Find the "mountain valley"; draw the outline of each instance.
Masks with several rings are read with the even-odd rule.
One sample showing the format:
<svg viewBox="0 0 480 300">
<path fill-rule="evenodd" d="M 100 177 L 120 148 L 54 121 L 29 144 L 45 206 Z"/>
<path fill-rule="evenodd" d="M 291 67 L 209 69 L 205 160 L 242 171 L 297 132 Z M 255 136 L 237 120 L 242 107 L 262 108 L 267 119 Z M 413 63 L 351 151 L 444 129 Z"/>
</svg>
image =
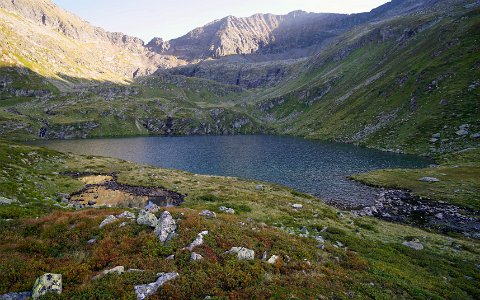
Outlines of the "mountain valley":
<svg viewBox="0 0 480 300">
<path fill-rule="evenodd" d="M 480 0 L 392 0 L 368 12 L 352 14 L 315 13 L 298 10 L 284 15 L 256 14 L 249 17 L 225 16 L 169 41 L 157 36 L 149 41 L 96 27 L 48 0 L 0 0 L 0 299 L 166 299 L 478 299 L 480 295 L 480 240 Z M 403 154 L 421 156 L 426 162 L 417 169 L 364 169 L 357 175 L 345 164 L 349 179 L 379 190 L 375 204 L 346 209 L 337 201 L 329 201 L 277 184 L 233 177 L 195 174 L 91 154 L 64 153 L 32 145 L 35 141 L 139 137 L 258 135 L 264 137 L 279 135 L 347 144 L 391 152 L 391 160 L 404 158 Z M 233 145 L 213 141 L 190 151 L 219 166 L 229 158 L 221 148 Z M 336 161 L 347 157 L 304 151 L 296 150 L 308 164 L 309 159 Z M 314 182 L 322 180 L 317 174 L 291 173 L 274 164 L 272 172 Z M 259 144 L 237 154 L 251 165 Z M 140 148 L 125 150 L 141 155 L 153 150 L 139 140 Z M 289 147 L 281 147 L 279 157 L 285 159 Z M 345 146 L 344 153 L 356 152 Z"/>
</svg>

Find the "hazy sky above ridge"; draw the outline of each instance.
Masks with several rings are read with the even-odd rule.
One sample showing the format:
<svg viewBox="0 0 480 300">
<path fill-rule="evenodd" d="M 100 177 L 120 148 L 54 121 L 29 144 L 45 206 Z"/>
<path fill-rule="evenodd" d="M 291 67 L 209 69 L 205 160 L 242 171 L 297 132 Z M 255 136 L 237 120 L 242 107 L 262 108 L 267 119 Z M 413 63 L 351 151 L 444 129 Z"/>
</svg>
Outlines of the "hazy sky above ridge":
<svg viewBox="0 0 480 300">
<path fill-rule="evenodd" d="M 302 10 L 313 12 L 355 13 L 368 11 L 389 1 L 385 0 L 333 0 L 328 1 L 318 0 L 243 0 L 233 1 L 211 0 L 53 0 L 56 4 L 88 21 L 93 25 L 101 27 L 109 31 L 117 31 L 141 38 L 146 42 L 155 37 L 161 37 L 167 40 L 181 36 L 193 29 L 215 20 L 230 15 L 241 17 L 249 16 L 258 13 L 284 14 L 296 10 Z"/>
</svg>

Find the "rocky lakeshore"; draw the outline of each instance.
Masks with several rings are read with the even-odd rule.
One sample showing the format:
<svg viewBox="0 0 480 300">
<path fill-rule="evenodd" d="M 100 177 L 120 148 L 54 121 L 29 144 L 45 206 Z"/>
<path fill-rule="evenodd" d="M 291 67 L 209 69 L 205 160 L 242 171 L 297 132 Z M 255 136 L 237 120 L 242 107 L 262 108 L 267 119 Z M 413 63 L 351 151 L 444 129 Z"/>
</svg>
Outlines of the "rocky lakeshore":
<svg viewBox="0 0 480 300">
<path fill-rule="evenodd" d="M 407 191 L 385 189 L 380 192 L 373 206 L 368 206 L 361 209 L 352 210 L 352 213 L 358 216 L 373 216 L 388 221 L 402 223 L 431 229 L 446 233 L 451 232 L 459 233 L 476 239 L 480 239 L 480 212 L 463 208 L 440 201 L 425 200 L 418 197 Z"/>
</svg>

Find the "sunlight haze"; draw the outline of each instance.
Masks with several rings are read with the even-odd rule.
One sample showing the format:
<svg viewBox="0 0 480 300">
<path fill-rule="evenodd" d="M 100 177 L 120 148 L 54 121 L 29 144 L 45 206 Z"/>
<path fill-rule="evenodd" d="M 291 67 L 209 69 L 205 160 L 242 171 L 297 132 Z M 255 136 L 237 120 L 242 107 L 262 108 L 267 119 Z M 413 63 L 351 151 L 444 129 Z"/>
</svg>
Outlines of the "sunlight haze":
<svg viewBox="0 0 480 300">
<path fill-rule="evenodd" d="M 181 36 L 193 29 L 215 20 L 230 15 L 245 17 L 257 13 L 285 14 L 295 10 L 302 10 L 313 12 L 355 13 L 368 11 L 386 2 L 385 0 L 348 0 L 326 1 L 296 0 L 264 0 L 260 1 L 256 0 L 233 1 L 211 0 L 200 1 L 190 0 L 142 0 L 132 1 L 98 0 L 54 0 L 54 2 L 63 8 L 78 15 L 96 26 L 102 27 L 110 31 L 118 31 L 141 38 L 147 42 L 154 37 L 161 37 L 167 40 Z"/>
</svg>

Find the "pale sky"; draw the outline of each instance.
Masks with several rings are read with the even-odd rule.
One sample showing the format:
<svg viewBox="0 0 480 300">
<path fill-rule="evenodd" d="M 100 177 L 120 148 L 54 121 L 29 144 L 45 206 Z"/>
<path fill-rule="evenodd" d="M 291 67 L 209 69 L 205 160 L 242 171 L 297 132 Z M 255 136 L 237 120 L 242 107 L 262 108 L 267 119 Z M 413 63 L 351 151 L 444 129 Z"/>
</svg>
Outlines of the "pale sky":
<svg viewBox="0 0 480 300">
<path fill-rule="evenodd" d="M 181 36 L 193 29 L 215 20 L 230 15 L 241 17 L 249 16 L 258 13 L 284 14 L 296 10 L 302 10 L 313 12 L 355 13 L 368 11 L 389 1 L 385 0 L 258 0 L 238 0 L 234 1 L 228 0 L 53 0 L 56 4 L 88 21 L 93 25 L 101 27 L 109 31 L 116 31 L 142 38 L 146 43 L 154 37 L 161 37 L 167 40 Z"/>
</svg>

